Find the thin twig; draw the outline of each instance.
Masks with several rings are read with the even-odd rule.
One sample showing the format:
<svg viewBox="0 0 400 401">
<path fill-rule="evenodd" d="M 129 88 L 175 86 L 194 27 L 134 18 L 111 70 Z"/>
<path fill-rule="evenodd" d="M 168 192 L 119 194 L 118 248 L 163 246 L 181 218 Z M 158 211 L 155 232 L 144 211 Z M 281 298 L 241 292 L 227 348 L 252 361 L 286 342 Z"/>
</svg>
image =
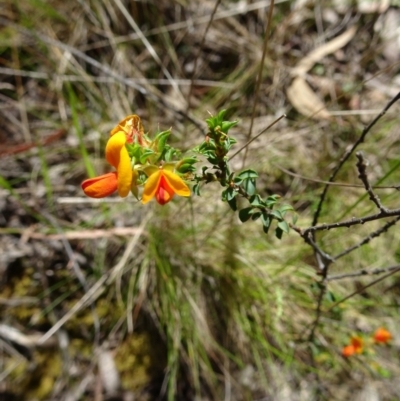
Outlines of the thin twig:
<svg viewBox="0 0 400 401">
<path fill-rule="evenodd" d="M 269 40 L 269 36 L 271 25 L 272 17 L 274 6 L 274 0 L 271 0 L 268 10 L 267 21 L 265 32 L 265 34 L 263 50 L 256 87 L 254 95 L 254 99 L 249 131 L 248 133 L 246 142 L 250 141 L 252 135 L 252 131 L 255 117 L 256 108 L 258 100 L 258 97 L 262 79 L 262 73 L 264 69 L 264 63 L 268 46 Z M 242 163 L 244 167 L 247 158 L 248 148 L 246 148 Z"/>
<path fill-rule="evenodd" d="M 370 234 L 365 238 L 357 244 L 353 246 L 348 248 L 342 252 L 332 258 L 335 260 L 335 261 L 340 258 L 348 254 L 354 250 L 359 248 L 364 245 L 368 243 L 373 239 L 378 237 L 383 233 L 387 232 L 389 228 L 396 224 L 400 219 L 400 215 L 396 217 L 398 218 L 392 220 L 388 222 L 382 227 L 375 231 Z"/>
<path fill-rule="evenodd" d="M 387 210 L 382 204 L 378 196 L 374 193 L 367 176 L 366 170 L 367 166 L 367 164 L 363 156 L 362 152 L 356 152 L 356 156 L 358 160 L 357 165 L 358 170 L 359 174 L 358 177 L 362 181 L 371 201 L 375 203 L 379 210 L 383 211 L 387 211 Z"/>
<path fill-rule="evenodd" d="M 254 137 L 252 138 L 247 142 L 238 150 L 231 156 L 229 157 L 228 161 L 229 161 L 242 151 L 242 150 L 246 148 L 255 140 L 263 134 L 270 128 L 273 126 L 286 116 L 285 114 L 284 114 L 279 117 L 279 118 L 275 120 Z"/>
<path fill-rule="evenodd" d="M 376 275 L 389 272 L 396 270 L 396 271 L 400 269 L 400 265 L 396 265 L 385 268 L 365 269 L 363 269 L 353 272 L 334 275 L 329 276 L 325 279 L 328 281 L 338 280 L 350 278 L 358 277 L 366 275 Z"/>
<path fill-rule="evenodd" d="M 396 268 L 395 268 L 387 274 L 370 283 L 367 285 L 360 288 L 344 298 L 340 300 L 333 305 L 327 310 L 326 309 L 325 314 L 329 312 L 340 304 L 346 301 L 356 295 L 363 292 L 363 291 L 372 286 L 382 281 L 400 271 L 400 265 Z"/>
<path fill-rule="evenodd" d="M 199 46 L 197 49 L 197 53 L 195 57 L 193 69 L 190 81 L 189 94 L 188 92 L 187 104 L 186 113 L 188 113 L 190 109 L 190 101 L 192 94 L 194 81 L 197 68 L 197 66 L 200 54 L 205 42 L 206 36 L 211 25 L 214 19 L 215 15 L 220 3 L 221 3 L 221 0 L 217 0 L 215 3 L 214 8 L 212 12 L 203 35 Z"/>
<path fill-rule="evenodd" d="M 305 230 L 293 225 L 290 225 L 291 228 L 304 238 L 311 232 L 323 231 L 341 227 L 350 227 L 355 225 L 364 224 L 368 222 L 382 219 L 387 217 L 400 216 L 400 209 L 395 209 L 391 210 L 389 209 L 375 214 L 360 218 L 356 218 L 354 217 L 348 220 L 341 222 L 327 224 L 325 223 L 319 225 L 307 227 Z"/>
<path fill-rule="evenodd" d="M 311 234 L 308 235 L 303 237 L 306 243 L 307 243 L 313 248 L 315 252 L 319 257 L 317 260 L 319 263 L 319 273 L 320 273 L 327 269 L 328 266 L 335 261 L 334 258 L 322 250 L 315 242 Z"/>
<path fill-rule="evenodd" d="M 331 186 L 343 187 L 356 188 L 365 188 L 364 185 L 360 184 L 352 184 L 340 182 L 331 182 L 323 180 L 321 180 L 295 173 L 275 163 L 273 163 L 273 167 L 274 166 L 283 172 L 293 177 L 299 178 L 303 180 L 312 182 L 316 183 L 325 184 Z M 388 186 L 373 186 L 370 188 L 375 189 L 393 189 L 400 190 L 400 185 L 390 185 Z M 257 137 L 259 136 L 258 134 Z"/>
<path fill-rule="evenodd" d="M 323 277 L 321 281 L 321 282 L 317 284 L 320 286 L 320 290 L 317 303 L 316 312 L 316 316 L 311 328 L 310 334 L 308 338 L 310 342 L 313 342 L 315 337 L 316 330 L 319 324 L 320 319 L 322 315 L 322 305 L 323 301 L 327 288 L 327 280 L 326 280 L 328 268 L 327 268 L 322 271 Z"/>
<path fill-rule="evenodd" d="M 394 103 L 400 99 L 400 92 L 389 101 L 383 109 L 368 126 L 364 128 L 359 138 L 350 149 L 343 155 L 338 164 L 332 173 L 327 182 L 332 182 L 335 178 L 345 163 L 353 153 L 358 146 L 364 141 L 366 136 L 374 125 L 381 119 Z M 324 202 L 330 185 L 326 185 L 322 193 L 315 213 L 314 214 L 312 225 L 315 226 L 318 222 L 320 214 L 322 210 L 322 205 Z"/>
</svg>

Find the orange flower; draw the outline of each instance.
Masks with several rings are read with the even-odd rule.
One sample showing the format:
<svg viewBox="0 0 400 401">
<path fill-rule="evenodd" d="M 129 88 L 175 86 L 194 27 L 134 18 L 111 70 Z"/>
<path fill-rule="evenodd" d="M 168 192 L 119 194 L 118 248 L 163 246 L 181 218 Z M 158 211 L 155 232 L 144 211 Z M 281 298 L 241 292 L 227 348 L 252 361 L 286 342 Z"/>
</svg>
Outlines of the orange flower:
<svg viewBox="0 0 400 401">
<path fill-rule="evenodd" d="M 355 349 L 353 345 L 346 345 L 342 350 L 342 355 L 347 358 L 355 354 Z"/>
<path fill-rule="evenodd" d="M 87 196 L 94 198 L 102 198 L 110 195 L 116 191 L 118 186 L 117 175 L 116 171 L 111 173 L 105 174 L 100 176 L 85 180 L 81 185 L 83 190 Z"/>
<path fill-rule="evenodd" d="M 118 171 L 86 180 L 81 185 L 83 190 L 87 196 L 95 198 L 101 198 L 110 195 L 117 190 L 120 197 L 125 197 L 129 194 L 132 185 L 133 175 L 130 158 L 125 145 L 127 139 L 124 131 L 118 131 L 110 137 L 107 143 L 105 152 L 106 160 Z"/>
<path fill-rule="evenodd" d="M 342 349 L 342 355 L 345 357 L 349 357 L 355 354 L 361 354 L 363 351 L 363 342 L 362 338 L 357 336 L 353 336 L 351 339 L 351 344 L 346 346 Z"/>
<path fill-rule="evenodd" d="M 172 198 L 175 193 L 180 196 L 186 197 L 190 196 L 190 189 L 178 175 L 166 169 L 160 168 L 151 173 L 146 182 L 144 188 L 142 198 L 142 203 L 144 204 L 150 201 L 154 197 L 156 197 L 157 202 L 161 205 L 168 203 Z"/>
<path fill-rule="evenodd" d="M 384 344 L 389 342 L 392 338 L 392 336 L 390 332 L 384 328 L 378 328 L 375 332 L 373 338 L 376 343 L 380 343 Z"/>
<path fill-rule="evenodd" d="M 363 340 L 361 337 L 357 336 L 353 336 L 351 339 L 351 344 L 354 348 L 356 353 L 359 354 L 361 354 L 363 351 Z"/>
</svg>

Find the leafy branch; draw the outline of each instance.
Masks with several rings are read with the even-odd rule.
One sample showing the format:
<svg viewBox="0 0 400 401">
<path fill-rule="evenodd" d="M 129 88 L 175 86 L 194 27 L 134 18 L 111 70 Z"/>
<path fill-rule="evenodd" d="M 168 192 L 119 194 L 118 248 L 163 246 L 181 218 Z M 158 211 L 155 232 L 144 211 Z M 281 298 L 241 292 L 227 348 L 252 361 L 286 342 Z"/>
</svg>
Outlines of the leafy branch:
<svg viewBox="0 0 400 401">
<path fill-rule="evenodd" d="M 285 219 L 287 212 L 293 212 L 292 206 L 279 203 L 280 196 L 275 194 L 264 198 L 257 192 L 257 184 L 258 174 L 255 170 L 247 169 L 235 173 L 230 171 L 228 153 L 236 142 L 236 140 L 228 134 L 228 131 L 237 124 L 237 121 L 228 121 L 224 120 L 225 110 L 222 110 L 219 114 L 206 120 L 208 127 L 208 131 L 204 141 L 196 150 L 200 154 L 204 156 L 211 165 L 202 168 L 202 174 L 194 176 L 196 183 L 193 190 L 196 194 L 200 195 L 200 184 L 218 181 L 224 189 L 222 192 L 222 200 L 228 203 L 229 207 L 234 211 L 238 211 L 239 219 L 243 222 L 250 220 L 260 220 L 263 227 L 263 232 L 268 233 L 273 221 L 276 221 L 275 236 L 281 240 L 283 233 L 289 233 L 289 225 Z M 240 205 L 238 198 L 245 199 L 249 205 L 244 207 Z M 235 153 L 231 158 L 237 154 Z"/>
</svg>

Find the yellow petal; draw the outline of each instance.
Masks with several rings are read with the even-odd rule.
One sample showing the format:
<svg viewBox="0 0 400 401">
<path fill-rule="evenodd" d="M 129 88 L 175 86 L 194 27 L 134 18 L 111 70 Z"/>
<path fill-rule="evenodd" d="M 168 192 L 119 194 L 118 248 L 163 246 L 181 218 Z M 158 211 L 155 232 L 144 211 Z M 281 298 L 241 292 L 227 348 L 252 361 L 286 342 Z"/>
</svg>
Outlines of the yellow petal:
<svg viewBox="0 0 400 401">
<path fill-rule="evenodd" d="M 131 161 L 127 150 L 124 145 L 120 150 L 119 163 L 117 168 L 118 176 L 118 194 L 122 197 L 126 197 L 129 193 L 131 189 L 132 184 L 133 174 L 131 165 Z"/>
<path fill-rule="evenodd" d="M 158 188 L 159 184 L 162 174 L 162 170 L 158 170 L 158 171 L 150 175 L 145 184 L 142 196 L 142 203 L 145 204 L 151 200 L 155 195 Z"/>
<path fill-rule="evenodd" d="M 107 143 L 105 153 L 107 162 L 114 166 L 117 170 L 120 160 L 121 147 L 125 147 L 126 139 L 125 133 L 122 131 L 118 131 L 115 135 L 111 136 Z"/>
<path fill-rule="evenodd" d="M 165 178 L 169 185 L 174 191 L 177 195 L 186 197 L 190 196 L 190 190 L 188 186 L 185 183 L 178 175 L 167 170 L 162 170 Z"/>
</svg>

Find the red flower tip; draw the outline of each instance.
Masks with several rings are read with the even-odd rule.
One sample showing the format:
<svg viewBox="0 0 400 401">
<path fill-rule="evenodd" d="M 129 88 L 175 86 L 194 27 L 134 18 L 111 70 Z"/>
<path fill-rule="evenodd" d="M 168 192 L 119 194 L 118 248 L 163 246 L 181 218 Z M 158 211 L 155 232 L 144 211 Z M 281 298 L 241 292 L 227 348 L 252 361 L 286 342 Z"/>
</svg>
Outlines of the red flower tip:
<svg viewBox="0 0 400 401">
<path fill-rule="evenodd" d="M 347 358 L 355 354 L 361 354 L 363 351 L 363 340 L 361 337 L 357 336 L 353 336 L 350 341 L 351 344 L 346 346 L 342 349 L 342 355 Z"/>
</svg>

